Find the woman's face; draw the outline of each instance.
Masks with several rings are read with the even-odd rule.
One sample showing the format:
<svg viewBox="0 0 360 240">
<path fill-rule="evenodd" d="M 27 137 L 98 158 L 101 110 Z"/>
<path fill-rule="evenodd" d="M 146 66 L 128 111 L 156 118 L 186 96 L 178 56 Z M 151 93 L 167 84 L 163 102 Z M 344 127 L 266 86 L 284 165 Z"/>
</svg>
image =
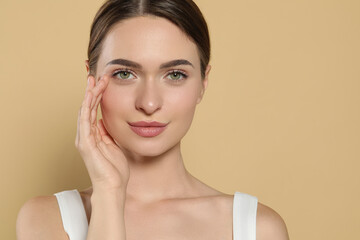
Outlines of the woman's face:
<svg viewBox="0 0 360 240">
<path fill-rule="evenodd" d="M 207 84 L 207 75 L 211 67 L 208 66 L 205 79 L 201 79 L 200 61 L 196 45 L 174 24 L 163 18 L 149 16 L 131 18 L 116 24 L 104 39 L 103 46 L 97 65 L 96 80 L 105 75 L 111 76 L 109 83 L 103 94 L 101 102 L 101 110 L 105 126 L 109 133 L 123 150 L 142 156 L 156 156 L 161 154 L 173 147 L 180 141 L 190 127 L 195 111 L 196 105 L 200 102 Z M 165 128 L 141 128 L 131 127 L 131 123 L 140 121 L 150 122 L 154 121 L 167 124 Z M 157 131 L 163 129 L 160 134 L 156 135 Z"/>
</svg>

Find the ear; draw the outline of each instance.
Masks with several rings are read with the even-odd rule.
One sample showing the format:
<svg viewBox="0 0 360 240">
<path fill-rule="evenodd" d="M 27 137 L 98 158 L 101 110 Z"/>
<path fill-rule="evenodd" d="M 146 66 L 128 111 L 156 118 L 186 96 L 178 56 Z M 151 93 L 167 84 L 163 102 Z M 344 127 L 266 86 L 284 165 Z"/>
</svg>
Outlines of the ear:
<svg viewBox="0 0 360 240">
<path fill-rule="evenodd" d="M 88 76 L 90 73 L 90 71 L 89 68 L 90 70 L 89 65 L 89 60 L 85 60 L 85 63 Z"/>
<path fill-rule="evenodd" d="M 203 97 L 205 91 L 208 85 L 208 79 L 209 73 L 211 69 L 211 65 L 207 65 L 207 67 L 205 71 L 205 75 L 203 80 L 202 81 L 202 87 L 199 98 L 198 97 L 197 104 L 200 103 Z"/>
</svg>

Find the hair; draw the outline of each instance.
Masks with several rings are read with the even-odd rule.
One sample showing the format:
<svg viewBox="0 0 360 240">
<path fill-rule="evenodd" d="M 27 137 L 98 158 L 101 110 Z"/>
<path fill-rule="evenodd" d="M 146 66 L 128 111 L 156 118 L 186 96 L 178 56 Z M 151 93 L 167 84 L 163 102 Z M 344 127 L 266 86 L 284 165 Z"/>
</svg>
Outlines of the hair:
<svg viewBox="0 0 360 240">
<path fill-rule="evenodd" d="M 191 0 L 107 0 L 101 7 L 96 14 L 91 26 L 90 37 L 88 48 L 88 57 L 90 74 L 95 75 L 96 71 L 96 67 L 102 48 L 102 44 L 107 34 L 115 24 L 127 19 L 140 16 L 146 16 L 150 15 L 164 18 L 170 21 L 179 27 L 197 46 L 198 53 L 200 58 L 201 72 L 202 79 L 205 77 L 205 71 L 210 59 L 210 39 L 207 24 L 198 6 Z"/>
</svg>

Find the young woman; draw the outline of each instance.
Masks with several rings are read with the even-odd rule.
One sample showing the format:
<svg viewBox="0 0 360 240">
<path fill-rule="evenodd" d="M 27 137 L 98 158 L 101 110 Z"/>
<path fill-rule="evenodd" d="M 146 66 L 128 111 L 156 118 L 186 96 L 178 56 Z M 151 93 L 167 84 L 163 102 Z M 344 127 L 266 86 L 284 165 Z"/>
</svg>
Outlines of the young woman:
<svg viewBox="0 0 360 240">
<path fill-rule="evenodd" d="M 225 194 L 206 185 L 193 176 L 185 169 L 180 148 L 181 141 L 191 125 L 196 106 L 201 100 L 208 83 L 210 68 L 210 42 L 206 23 L 198 7 L 190 0 L 109 0 L 99 10 L 92 25 L 86 65 L 88 74 L 86 94 L 79 112 L 77 133 L 75 144 L 84 161 L 91 179 L 92 187 L 80 192 L 76 190 L 63 191 L 52 196 L 37 197 L 28 201 L 20 211 L 17 222 L 17 236 L 19 240 L 64 239 L 76 240 L 93 239 L 99 240 L 166 239 L 249 240 L 288 239 L 286 227 L 281 217 L 273 210 L 258 202 L 256 197 L 237 192 L 233 195 Z M 97 120 L 97 111 L 100 104 L 103 119 Z"/>
</svg>

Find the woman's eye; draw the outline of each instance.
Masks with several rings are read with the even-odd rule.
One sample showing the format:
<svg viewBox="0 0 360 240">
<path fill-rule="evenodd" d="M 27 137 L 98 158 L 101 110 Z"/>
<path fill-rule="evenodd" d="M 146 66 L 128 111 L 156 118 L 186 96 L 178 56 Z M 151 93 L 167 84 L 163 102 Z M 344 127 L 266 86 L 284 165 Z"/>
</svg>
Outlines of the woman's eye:
<svg viewBox="0 0 360 240">
<path fill-rule="evenodd" d="M 173 71 L 175 72 L 172 72 L 169 74 L 168 75 L 171 80 L 178 81 L 182 79 L 186 79 L 187 77 L 188 76 L 183 73 L 178 71 Z"/>
<path fill-rule="evenodd" d="M 133 75 L 132 73 L 128 71 L 122 70 L 123 71 L 119 71 L 115 72 L 113 76 L 116 76 L 121 79 L 129 79 L 131 75 Z"/>
</svg>

